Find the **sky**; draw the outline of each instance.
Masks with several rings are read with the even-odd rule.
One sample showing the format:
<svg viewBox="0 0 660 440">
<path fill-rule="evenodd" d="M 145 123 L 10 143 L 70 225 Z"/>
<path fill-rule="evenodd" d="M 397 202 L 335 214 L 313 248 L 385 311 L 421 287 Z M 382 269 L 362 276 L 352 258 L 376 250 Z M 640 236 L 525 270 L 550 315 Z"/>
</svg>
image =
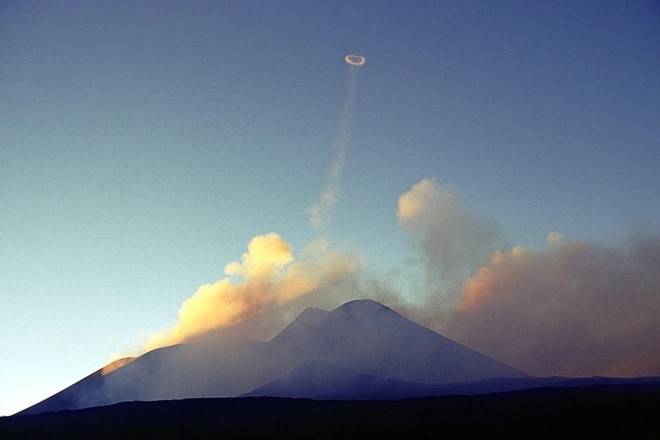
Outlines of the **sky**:
<svg viewBox="0 0 660 440">
<path fill-rule="evenodd" d="M 76 2 L 0 1 L 0 398 L 0 415 L 11 414 L 62 389 L 122 354 L 205 330 L 185 327 L 187 310 L 225 311 L 214 299 L 231 299 L 240 305 L 228 319 L 210 316 L 209 327 L 246 320 L 305 296 L 312 305 L 327 291 L 344 289 L 335 299 L 374 296 L 436 330 L 515 367 L 538 374 L 659 374 L 660 335 L 654 324 L 660 315 L 660 11 L 656 1 L 343 2 L 196 1 L 190 2 Z M 619 366 L 610 361 L 631 354 L 619 348 L 632 340 L 641 358 Z M 348 53 L 366 57 L 359 70 L 343 62 Z M 325 206 L 322 223 L 312 221 L 312 207 Z M 544 352 L 556 355 L 555 365 L 544 361 Z M 526 321 L 526 331 L 506 325 Z"/>
</svg>

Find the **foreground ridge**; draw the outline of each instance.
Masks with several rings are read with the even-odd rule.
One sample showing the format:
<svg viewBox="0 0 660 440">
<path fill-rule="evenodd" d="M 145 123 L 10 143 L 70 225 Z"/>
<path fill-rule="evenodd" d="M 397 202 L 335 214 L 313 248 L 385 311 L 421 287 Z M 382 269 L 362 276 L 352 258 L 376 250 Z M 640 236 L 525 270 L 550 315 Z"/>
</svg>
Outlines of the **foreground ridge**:
<svg viewBox="0 0 660 440">
<path fill-rule="evenodd" d="M 255 398 L 202 399 L 150 402 L 131 402 L 89 409 L 0 418 L 0 437 L 49 438 L 62 436 L 73 437 L 115 438 L 144 434 L 165 438 L 174 438 L 182 435 L 200 437 L 223 435 L 228 437 L 269 436 L 336 438 L 337 434 L 354 437 L 373 437 L 375 433 L 387 432 L 397 435 L 435 436 L 440 435 L 456 438 L 559 438 L 569 437 L 655 438 L 660 429 L 657 409 L 660 405 L 660 384 L 642 385 L 605 385 L 567 389 L 563 388 L 551 389 L 544 388 L 498 394 L 384 401 L 315 401 L 303 399 Z"/>
</svg>

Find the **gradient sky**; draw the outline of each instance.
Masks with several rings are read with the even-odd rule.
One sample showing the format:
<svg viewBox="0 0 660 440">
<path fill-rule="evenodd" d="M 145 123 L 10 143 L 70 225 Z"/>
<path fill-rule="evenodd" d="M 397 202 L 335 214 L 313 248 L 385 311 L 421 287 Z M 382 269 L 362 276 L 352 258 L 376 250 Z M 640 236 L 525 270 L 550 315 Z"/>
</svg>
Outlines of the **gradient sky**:
<svg viewBox="0 0 660 440">
<path fill-rule="evenodd" d="M 334 248 L 356 252 L 372 271 L 388 273 L 410 257 L 396 214 L 398 197 L 426 177 L 455 189 L 472 212 L 497 221 L 508 244 L 543 249 L 549 232 L 605 246 L 616 245 L 632 234 L 660 232 L 660 8 L 655 1 L 596 1 L 410 2 L 271 2 L 1 1 L 0 7 L 0 415 L 15 412 L 65 387 L 100 367 L 119 351 L 141 344 L 147 336 L 175 323 L 179 305 L 201 285 L 222 278 L 224 265 L 241 257 L 253 236 L 277 231 L 298 253 L 315 235 L 305 212 L 322 192 L 333 156 L 332 142 L 346 92 L 348 69 L 342 58 L 351 52 L 367 57 L 357 79 L 357 100 L 338 201 L 329 226 Z"/>
</svg>

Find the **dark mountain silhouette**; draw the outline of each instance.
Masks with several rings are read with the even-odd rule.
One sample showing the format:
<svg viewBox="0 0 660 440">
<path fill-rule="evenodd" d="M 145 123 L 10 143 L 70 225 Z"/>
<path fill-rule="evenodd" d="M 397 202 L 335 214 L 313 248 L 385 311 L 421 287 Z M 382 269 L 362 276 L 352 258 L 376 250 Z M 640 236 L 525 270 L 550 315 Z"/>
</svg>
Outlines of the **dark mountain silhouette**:
<svg viewBox="0 0 660 440">
<path fill-rule="evenodd" d="M 0 438 L 50 439 L 55 438 L 234 438 L 372 438 L 395 437 L 471 439 L 478 438 L 544 438 L 602 438 L 657 439 L 660 431 L 660 385 L 596 385 L 591 387 L 539 389 L 473 396 L 453 396 L 415 399 L 362 401 L 267 398 L 194 399 L 150 402 L 126 402 L 102 407 L 0 418 Z"/>
<path fill-rule="evenodd" d="M 340 398 L 393 397 L 441 394 L 443 388 L 439 384 L 469 382 L 495 378 L 530 378 L 527 374 L 461 345 L 408 319 L 379 303 L 368 300 L 355 300 L 329 312 L 311 308 L 305 310 L 288 326 L 267 343 L 219 337 L 154 350 L 105 375 L 100 370 L 49 398 L 23 411 L 26 415 L 64 409 L 74 409 L 105 405 L 124 401 L 177 399 L 205 397 L 233 397 L 246 394 L 259 395 L 275 387 L 286 396 L 283 386 L 289 382 L 292 394 L 298 397 L 333 396 Z"/>
</svg>

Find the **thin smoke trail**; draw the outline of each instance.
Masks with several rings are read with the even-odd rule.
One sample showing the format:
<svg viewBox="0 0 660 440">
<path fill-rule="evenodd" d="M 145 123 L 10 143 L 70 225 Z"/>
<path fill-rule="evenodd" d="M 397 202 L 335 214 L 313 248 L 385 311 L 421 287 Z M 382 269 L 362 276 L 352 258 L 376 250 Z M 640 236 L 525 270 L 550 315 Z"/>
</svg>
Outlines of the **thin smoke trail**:
<svg viewBox="0 0 660 440">
<path fill-rule="evenodd" d="M 328 174 L 328 179 L 324 189 L 316 203 L 307 210 L 309 217 L 309 223 L 314 229 L 322 234 L 326 232 L 329 223 L 331 211 L 336 204 L 340 194 L 341 173 L 346 160 L 346 147 L 350 141 L 351 131 L 351 124 L 353 117 L 356 96 L 357 76 L 357 72 L 359 65 L 354 65 L 347 60 L 349 66 L 349 72 L 348 87 L 345 101 L 337 123 L 337 131 L 334 139 L 332 143 L 336 153 Z"/>
<path fill-rule="evenodd" d="M 201 285 L 194 294 L 183 302 L 179 310 L 179 318 L 176 324 L 152 335 L 144 346 L 143 351 L 189 341 L 209 331 L 238 324 L 248 319 L 258 316 L 275 307 L 279 307 L 311 292 L 315 291 L 357 272 L 359 265 L 355 257 L 326 252 L 327 238 L 327 226 L 331 210 L 338 200 L 342 167 L 345 161 L 345 151 L 350 138 L 350 128 L 356 94 L 356 68 L 364 64 L 364 57 L 349 56 L 345 59 L 349 66 L 348 87 L 344 104 L 338 121 L 336 134 L 333 143 L 335 154 L 325 187 L 316 204 L 308 209 L 309 221 L 320 236 L 306 247 L 311 258 L 294 260 L 290 245 L 276 233 L 255 236 L 248 245 L 248 250 L 240 260 L 226 264 L 224 271 L 225 277 L 214 282 Z"/>
</svg>

